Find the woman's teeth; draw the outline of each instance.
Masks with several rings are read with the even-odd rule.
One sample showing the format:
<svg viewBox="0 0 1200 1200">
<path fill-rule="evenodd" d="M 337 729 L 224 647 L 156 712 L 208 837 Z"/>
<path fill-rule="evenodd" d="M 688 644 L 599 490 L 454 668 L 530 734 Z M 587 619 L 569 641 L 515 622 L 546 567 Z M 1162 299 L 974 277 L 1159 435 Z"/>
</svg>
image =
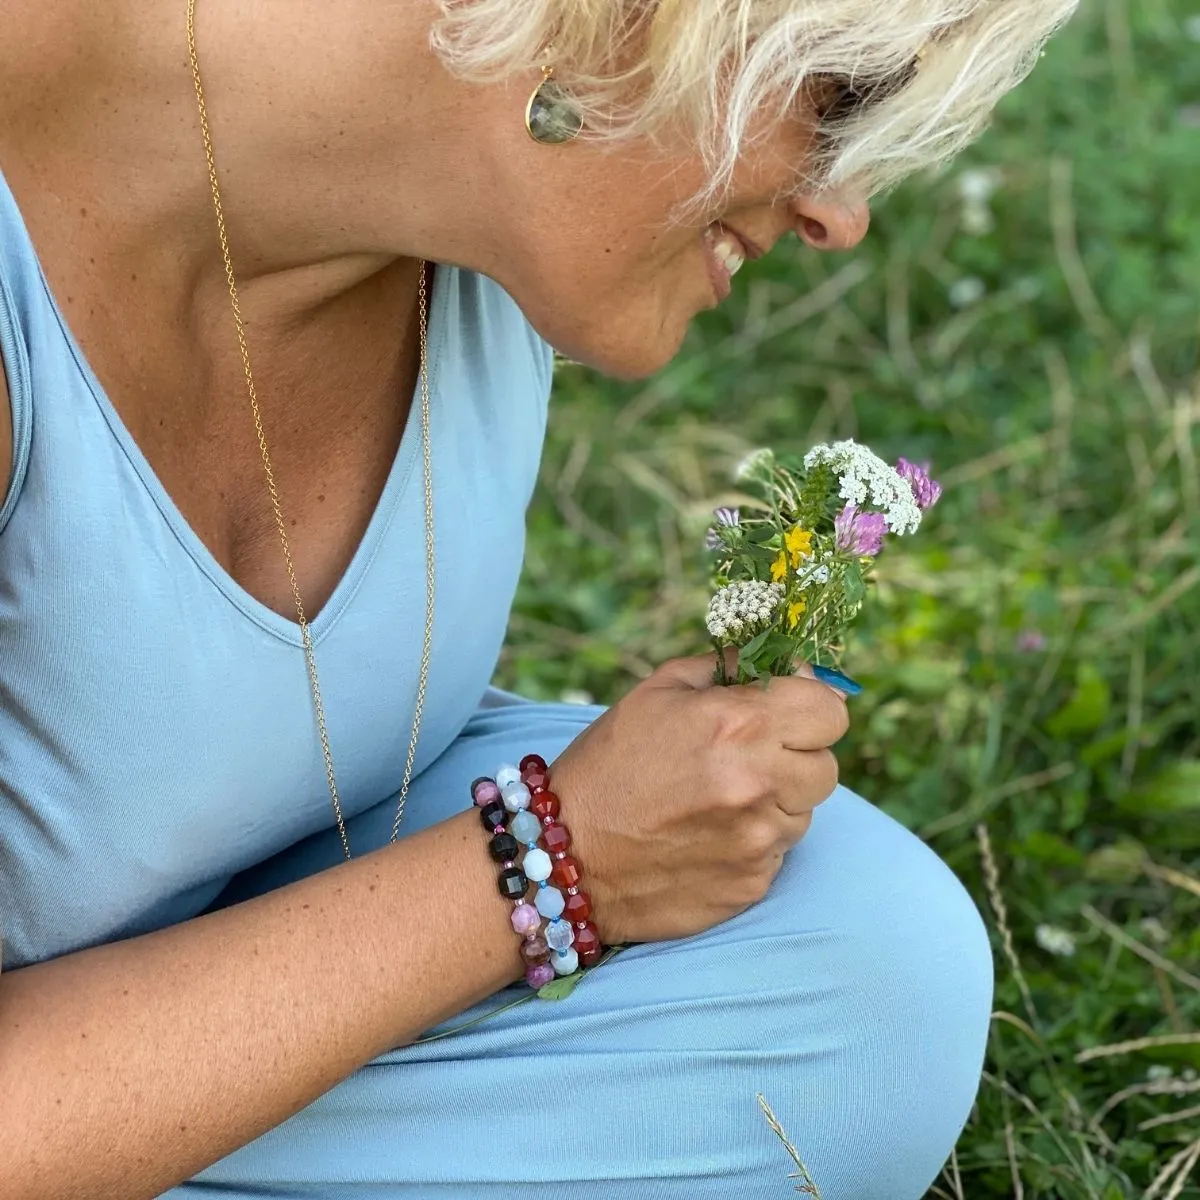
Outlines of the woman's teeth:
<svg viewBox="0 0 1200 1200">
<path fill-rule="evenodd" d="M 712 235 L 712 244 L 714 253 L 718 261 L 722 263 L 731 276 L 737 273 L 744 263 L 745 256 L 739 239 L 733 235 L 726 232 L 720 232 Z"/>
</svg>

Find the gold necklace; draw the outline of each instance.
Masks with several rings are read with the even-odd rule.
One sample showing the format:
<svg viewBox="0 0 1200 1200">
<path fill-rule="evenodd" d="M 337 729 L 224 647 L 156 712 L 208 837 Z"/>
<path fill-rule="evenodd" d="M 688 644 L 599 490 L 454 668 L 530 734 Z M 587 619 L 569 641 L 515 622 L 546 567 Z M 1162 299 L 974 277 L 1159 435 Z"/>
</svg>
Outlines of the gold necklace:
<svg viewBox="0 0 1200 1200">
<path fill-rule="evenodd" d="M 351 852 L 340 801 L 310 630 L 299 588 L 259 406 L 231 256 L 200 69 L 195 32 L 195 0 L 187 0 L 187 36 L 190 62 L 222 255 L 250 403 L 268 489 L 300 630 L 328 784 L 345 858 L 350 860 Z M 411 781 L 426 696 L 431 655 L 435 600 L 435 536 L 432 479 L 428 345 L 428 266 L 421 261 L 419 292 L 419 342 L 420 410 L 424 487 L 426 609 L 416 701 L 402 784 L 390 840 L 396 841 Z"/>
</svg>

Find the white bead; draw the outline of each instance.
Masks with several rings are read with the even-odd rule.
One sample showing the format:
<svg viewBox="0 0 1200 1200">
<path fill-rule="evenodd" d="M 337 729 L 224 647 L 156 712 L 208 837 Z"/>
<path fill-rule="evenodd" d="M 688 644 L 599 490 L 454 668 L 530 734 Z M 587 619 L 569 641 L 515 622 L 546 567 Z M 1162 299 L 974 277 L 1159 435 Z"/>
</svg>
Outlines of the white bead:
<svg viewBox="0 0 1200 1200">
<path fill-rule="evenodd" d="M 540 848 L 535 848 L 526 852 L 522 865 L 522 869 L 528 879 L 536 883 L 549 879 L 553 867 L 553 863 L 548 853 Z"/>
<path fill-rule="evenodd" d="M 518 781 L 502 788 L 501 793 L 506 810 L 513 813 L 527 809 L 531 802 L 531 794 L 527 786 Z"/>
<path fill-rule="evenodd" d="M 511 764 L 503 764 L 497 770 L 494 777 L 497 786 L 503 791 L 506 786 L 513 783 L 519 783 L 521 778 L 519 769 Z"/>
<path fill-rule="evenodd" d="M 562 953 L 556 953 L 552 955 L 551 960 L 556 976 L 566 976 L 574 974 L 579 965 L 578 953 L 572 948 Z"/>
</svg>

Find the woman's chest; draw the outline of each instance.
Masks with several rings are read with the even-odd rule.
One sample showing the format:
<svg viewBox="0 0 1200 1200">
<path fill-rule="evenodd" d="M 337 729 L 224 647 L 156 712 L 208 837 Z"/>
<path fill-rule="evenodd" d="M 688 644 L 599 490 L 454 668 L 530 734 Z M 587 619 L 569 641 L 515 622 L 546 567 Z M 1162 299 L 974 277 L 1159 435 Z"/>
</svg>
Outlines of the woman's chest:
<svg viewBox="0 0 1200 1200">
<path fill-rule="evenodd" d="M 297 628 L 239 584 L 196 535 L 89 374 L 44 347 L 31 360 L 36 428 L 19 502 L 0 542 L 0 892 L 9 961 L 28 961 L 182 919 L 206 907 L 228 877 L 333 821 Z M 417 766 L 421 770 L 457 736 L 491 679 L 521 566 L 525 509 L 536 478 L 549 380 L 549 356 L 494 284 L 450 272 L 431 325 L 431 452 L 436 591 L 432 667 Z M 424 458 L 418 423 L 409 424 L 390 465 L 362 538 L 311 629 L 342 801 L 348 814 L 379 802 L 398 790 L 416 693 L 426 600 Z"/>
</svg>

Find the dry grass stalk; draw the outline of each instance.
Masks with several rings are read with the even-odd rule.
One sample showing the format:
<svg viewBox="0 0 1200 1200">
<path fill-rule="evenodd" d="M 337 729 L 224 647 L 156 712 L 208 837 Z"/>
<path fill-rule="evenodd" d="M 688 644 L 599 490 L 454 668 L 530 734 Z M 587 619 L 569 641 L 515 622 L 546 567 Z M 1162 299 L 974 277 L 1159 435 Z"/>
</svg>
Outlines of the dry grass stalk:
<svg viewBox="0 0 1200 1200">
<path fill-rule="evenodd" d="M 1143 869 L 1145 873 L 1155 878 L 1200 897 L 1200 881 L 1189 875 L 1173 868 L 1161 866 L 1152 862 L 1147 861 L 1144 865 Z"/>
<path fill-rule="evenodd" d="M 1035 1027 L 1040 1023 L 1031 992 L 1019 962 L 1007 917 L 1007 911 L 1000 887 L 1000 878 L 986 823 L 980 821 L 975 827 L 989 900 L 994 912 L 1005 955 L 1012 969 L 1031 1023 Z"/>
<path fill-rule="evenodd" d="M 1127 933 L 1118 926 L 1103 916 L 1092 905 L 1084 905 L 1081 910 L 1082 915 L 1093 924 L 1100 928 L 1116 941 L 1151 964 L 1185 985 L 1200 992 L 1200 978 L 1180 968 Z"/>
<path fill-rule="evenodd" d="M 798 1171 L 790 1174 L 788 1178 L 799 1178 L 803 1182 L 795 1188 L 797 1192 L 813 1196 L 817 1200 L 822 1200 L 820 1191 L 795 1147 L 788 1137 L 781 1124 L 763 1095 L 758 1093 L 757 1101 L 771 1129 L 781 1141 L 787 1152 L 798 1167 Z"/>
<path fill-rule="evenodd" d="M 1012 1123 L 1010 1121 L 1005 1123 L 1005 1144 L 1012 1177 L 1014 1200 L 1023 1200 L 1024 1193 L 1017 1156 Z"/>
<path fill-rule="evenodd" d="M 1156 1200 L 1164 1187 L 1170 1186 L 1170 1191 L 1163 1194 L 1162 1200 L 1176 1200 L 1200 1156 L 1200 1139 L 1198 1139 L 1173 1156 L 1161 1170 L 1145 1193 L 1142 1200 Z"/>
<path fill-rule="evenodd" d="M 1143 1121 L 1136 1126 L 1138 1131 L 1142 1132 L 1179 1121 L 1200 1117 L 1200 1105 L 1195 1105 L 1187 1108 L 1160 1115 Z"/>
<path fill-rule="evenodd" d="M 1082 1051 L 1075 1056 L 1075 1062 L 1081 1064 L 1098 1059 L 1112 1057 L 1154 1048 L 1182 1045 L 1200 1045 L 1200 1033 L 1151 1036 L 1094 1047 Z"/>
<path fill-rule="evenodd" d="M 1200 1092 L 1200 1080 L 1178 1080 L 1171 1079 L 1131 1085 L 1111 1095 L 1091 1119 L 1090 1126 L 1095 1132 L 1100 1132 L 1100 1123 L 1120 1104 L 1126 1100 L 1138 1095 L 1188 1095 Z"/>
</svg>

